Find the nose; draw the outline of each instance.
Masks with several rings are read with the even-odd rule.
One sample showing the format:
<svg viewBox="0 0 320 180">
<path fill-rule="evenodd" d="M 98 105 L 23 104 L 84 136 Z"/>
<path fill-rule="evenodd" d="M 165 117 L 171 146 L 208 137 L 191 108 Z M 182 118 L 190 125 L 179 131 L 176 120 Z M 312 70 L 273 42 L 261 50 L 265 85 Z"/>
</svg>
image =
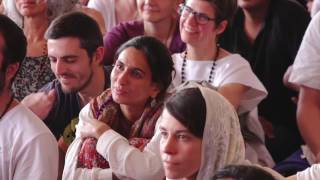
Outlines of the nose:
<svg viewBox="0 0 320 180">
<path fill-rule="evenodd" d="M 162 142 L 161 145 L 162 152 L 166 154 L 176 154 L 177 152 L 177 144 L 173 137 L 170 136 L 165 139 L 161 139 Z"/>
<path fill-rule="evenodd" d="M 185 19 L 185 23 L 186 23 L 193 26 L 197 25 L 196 16 L 194 12 L 191 12 Z"/>
<path fill-rule="evenodd" d="M 125 70 L 121 72 L 117 75 L 117 78 L 118 84 L 123 85 L 127 84 L 129 81 L 129 74 L 128 70 Z"/>
<path fill-rule="evenodd" d="M 53 71 L 54 72 L 56 73 L 54 74 L 60 75 L 64 74 L 66 71 L 66 65 L 59 59 L 57 59 L 55 63 L 51 64 Z"/>
</svg>

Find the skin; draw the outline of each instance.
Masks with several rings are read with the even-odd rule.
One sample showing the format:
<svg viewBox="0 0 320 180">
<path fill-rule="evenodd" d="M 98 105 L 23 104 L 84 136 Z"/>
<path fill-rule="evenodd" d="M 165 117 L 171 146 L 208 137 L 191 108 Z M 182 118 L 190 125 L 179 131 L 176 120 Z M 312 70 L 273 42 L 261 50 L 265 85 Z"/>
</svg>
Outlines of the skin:
<svg viewBox="0 0 320 180">
<path fill-rule="evenodd" d="M 84 49 L 80 48 L 80 41 L 76 38 L 63 38 L 59 39 L 48 39 L 48 55 L 50 60 L 51 68 L 62 86 L 63 92 L 71 92 L 80 91 L 84 89 L 90 82 L 92 78 L 93 74 L 93 65 L 91 62 L 90 58 L 87 53 Z"/>
<path fill-rule="evenodd" d="M 46 46 L 46 42 L 44 38 L 44 34 L 49 24 L 49 22 L 47 14 L 47 5 L 46 0 L 15 0 L 15 4 L 18 12 L 22 17 L 23 15 L 23 27 L 24 33 L 27 38 L 28 45 L 27 48 L 27 56 L 30 57 L 37 57 L 41 56 L 45 54 L 44 50 Z"/>
<path fill-rule="evenodd" d="M 16 3 L 16 7 L 18 11 L 22 16 L 27 17 L 35 17 L 39 15 L 40 14 L 46 14 L 47 10 L 47 5 L 46 0 L 15 0 Z"/>
<path fill-rule="evenodd" d="M 188 58 L 190 59 L 205 60 L 212 59 L 216 53 L 217 49 L 216 44 L 217 38 L 225 29 L 227 25 L 227 21 L 225 20 L 218 24 L 217 25 L 214 21 L 210 21 L 206 24 L 198 24 L 194 16 L 190 15 L 187 17 L 181 16 L 180 23 L 180 31 L 182 40 L 187 43 Z M 218 92 L 228 99 L 231 104 L 236 108 L 237 110 L 240 104 L 241 98 L 248 89 L 248 87 L 240 84 L 234 83 L 230 83 L 222 86 L 218 88 Z M 213 18 L 215 17 L 215 12 L 213 8 L 210 3 L 206 1 L 188 0 L 186 5 L 192 8 L 195 12 L 206 14 L 208 17 Z M 218 60 L 231 54 L 225 50 L 221 48 L 217 59 Z"/>
<path fill-rule="evenodd" d="M 170 46 L 171 42 L 172 35 L 176 26 L 177 14 L 178 5 L 183 1 L 181 0 L 137 0 L 137 7 L 138 11 L 144 22 L 145 35 L 152 36 L 158 39 L 162 42 L 168 47 Z"/>
<path fill-rule="evenodd" d="M 146 58 L 142 52 L 134 48 L 130 47 L 120 53 L 113 70 L 111 74 L 111 89 L 113 100 L 119 104 L 122 112 L 126 119 L 133 122 L 137 120 L 141 117 L 143 111 L 146 103 L 150 97 L 156 97 L 160 91 L 158 85 L 152 81 L 152 74 Z M 79 131 L 81 137 L 94 137 L 98 139 L 103 133 L 110 129 L 108 125 L 93 118 L 89 123 L 84 123 L 84 125 L 76 129 Z"/>
<path fill-rule="evenodd" d="M 299 129 L 303 138 L 306 142 L 306 143 L 311 149 L 314 154 L 315 154 L 317 163 L 318 162 L 320 162 L 320 141 L 319 139 L 320 133 L 318 129 L 320 126 L 320 121 L 319 123 L 320 115 L 320 90 L 315 89 L 304 86 L 301 86 L 300 89 L 298 104 L 297 113 L 297 120 Z"/>
<path fill-rule="evenodd" d="M 162 119 L 159 127 L 160 127 L 161 138 L 160 143 L 160 151 L 162 159 L 166 177 L 170 179 L 187 179 L 191 180 L 196 179 L 197 172 L 199 171 L 201 163 L 201 149 L 202 139 L 195 136 L 184 126 L 174 117 L 165 109 L 162 115 Z"/>
</svg>

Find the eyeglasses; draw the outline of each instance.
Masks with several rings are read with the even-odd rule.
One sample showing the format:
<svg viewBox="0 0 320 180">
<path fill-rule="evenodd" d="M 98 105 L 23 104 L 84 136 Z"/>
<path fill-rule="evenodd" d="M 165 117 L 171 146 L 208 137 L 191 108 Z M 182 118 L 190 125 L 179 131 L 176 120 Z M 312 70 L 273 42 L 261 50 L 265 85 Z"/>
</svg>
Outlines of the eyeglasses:
<svg viewBox="0 0 320 180">
<path fill-rule="evenodd" d="M 215 21 L 215 18 L 211 18 L 206 15 L 207 14 L 197 12 L 195 11 L 190 7 L 184 4 L 180 4 L 179 7 L 179 13 L 182 17 L 186 18 L 188 17 L 192 14 L 195 18 L 195 19 L 198 24 L 202 24 L 202 25 L 206 24 L 210 21 Z"/>
</svg>

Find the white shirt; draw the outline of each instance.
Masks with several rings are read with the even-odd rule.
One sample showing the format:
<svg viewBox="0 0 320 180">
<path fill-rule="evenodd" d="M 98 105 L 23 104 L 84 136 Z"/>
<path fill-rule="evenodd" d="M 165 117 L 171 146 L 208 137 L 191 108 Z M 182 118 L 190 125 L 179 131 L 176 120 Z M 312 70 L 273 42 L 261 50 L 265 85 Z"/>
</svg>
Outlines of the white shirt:
<svg viewBox="0 0 320 180">
<path fill-rule="evenodd" d="M 112 179 L 112 172 L 122 179 L 156 180 L 160 180 L 164 178 L 164 172 L 160 155 L 159 142 L 160 144 L 160 135 L 158 130 L 142 152 L 138 149 L 130 145 L 126 139 L 116 132 L 112 130 L 109 130 L 100 136 L 97 143 L 96 149 L 109 163 L 110 168 L 108 169 L 93 168 L 93 169 L 76 168 L 78 155 L 81 147 L 82 141 L 78 134 L 73 142 L 69 147 L 66 155 L 64 171 L 63 172 L 63 179 L 67 180 L 74 179 L 95 179 L 99 180 L 106 179 Z M 79 125 L 86 121 L 90 121 L 93 117 L 90 109 L 90 105 L 86 105 L 81 111 L 79 115 Z"/>
<path fill-rule="evenodd" d="M 299 85 L 303 85 L 312 88 L 316 89 L 320 89 L 320 43 L 319 45 L 320 39 L 320 14 L 318 13 L 311 21 L 308 27 L 304 36 L 296 57 L 293 65 L 291 74 L 288 81 Z"/>
<path fill-rule="evenodd" d="M 312 165 L 309 169 L 308 167 L 306 170 L 299 172 L 296 174 L 297 178 L 297 180 L 319 180 L 320 178 L 320 164 L 316 164 Z"/>
<path fill-rule="evenodd" d="M 224 85 L 232 83 L 236 83 L 244 85 L 250 89 L 246 92 L 241 100 L 240 105 L 238 111 L 239 114 L 250 111 L 257 107 L 259 102 L 266 97 L 267 93 L 265 88 L 260 81 L 252 71 L 249 63 L 243 58 L 237 54 L 233 54 L 216 61 L 216 63 L 214 72 L 215 76 L 211 79 L 213 80 L 212 85 L 215 87 L 220 87 Z M 187 58 L 184 72 L 185 74 L 185 81 L 191 80 L 202 81 L 208 81 L 213 62 L 212 60 L 208 61 L 204 61 L 188 60 Z M 174 63 L 174 67 L 176 71 L 176 74 L 173 80 L 172 85 L 175 87 L 181 84 L 181 68 L 183 61 L 183 53 L 172 54 L 172 56 Z"/>
<path fill-rule="evenodd" d="M 6 113 L 0 121 L 0 180 L 56 180 L 58 175 L 58 147 L 56 139 L 42 121 L 27 108 L 20 104 L 15 107 Z"/>
</svg>

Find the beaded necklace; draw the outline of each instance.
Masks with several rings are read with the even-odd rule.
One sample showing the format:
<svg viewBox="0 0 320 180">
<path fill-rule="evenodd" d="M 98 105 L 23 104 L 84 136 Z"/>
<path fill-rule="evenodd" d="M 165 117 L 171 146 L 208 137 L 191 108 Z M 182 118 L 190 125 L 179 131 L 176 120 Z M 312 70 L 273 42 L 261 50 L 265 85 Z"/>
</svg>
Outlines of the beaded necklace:
<svg viewBox="0 0 320 180">
<path fill-rule="evenodd" d="M 6 113 L 9 109 L 9 108 L 13 101 L 14 97 L 12 96 L 11 96 L 9 101 L 6 105 L 4 110 L 0 116 L 0 119 L 2 119 L 2 118 Z"/>
<path fill-rule="evenodd" d="M 221 45 L 217 44 L 217 49 L 213 59 L 212 67 L 211 68 L 208 80 L 209 83 L 212 83 L 212 81 L 214 70 L 216 65 L 216 61 L 219 55 L 220 51 L 220 46 Z M 185 77 L 185 71 L 184 73 L 186 65 L 187 49 L 184 53 L 182 66 L 181 69 L 181 83 L 184 83 L 186 78 Z"/>
</svg>

